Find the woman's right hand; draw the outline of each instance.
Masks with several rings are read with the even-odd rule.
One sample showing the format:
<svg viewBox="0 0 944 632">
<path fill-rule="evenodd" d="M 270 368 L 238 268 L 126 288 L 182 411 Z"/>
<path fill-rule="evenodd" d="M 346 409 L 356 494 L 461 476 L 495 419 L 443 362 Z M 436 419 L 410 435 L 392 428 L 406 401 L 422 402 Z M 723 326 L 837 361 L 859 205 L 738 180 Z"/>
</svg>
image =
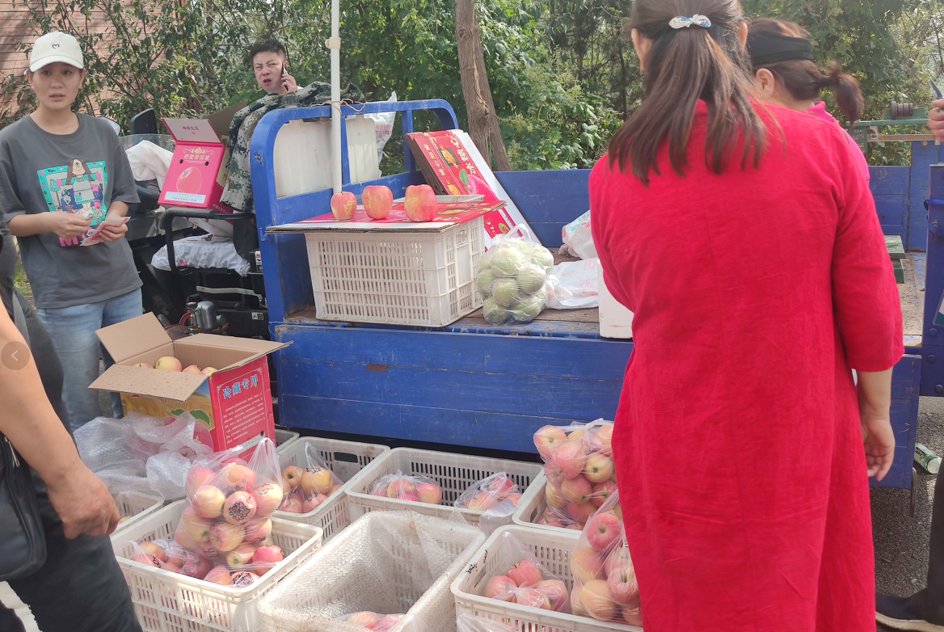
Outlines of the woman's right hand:
<svg viewBox="0 0 944 632">
<path fill-rule="evenodd" d="M 865 453 L 869 477 L 874 476 L 878 482 L 885 477 L 892 466 L 896 442 L 894 433 L 890 421 L 890 417 L 887 411 L 883 414 L 871 414 L 860 409 Z"/>
<path fill-rule="evenodd" d="M 62 521 L 65 536 L 72 540 L 80 535 L 104 536 L 114 532 L 120 517 L 117 507 L 112 496 L 101 480 L 79 461 L 68 472 L 58 477 L 56 481 L 45 481 L 50 501 Z"/>
<path fill-rule="evenodd" d="M 54 233 L 62 238 L 67 239 L 84 236 L 88 230 L 91 224 L 91 220 L 80 215 L 67 212 L 50 212 L 45 214 L 48 231 Z"/>
</svg>

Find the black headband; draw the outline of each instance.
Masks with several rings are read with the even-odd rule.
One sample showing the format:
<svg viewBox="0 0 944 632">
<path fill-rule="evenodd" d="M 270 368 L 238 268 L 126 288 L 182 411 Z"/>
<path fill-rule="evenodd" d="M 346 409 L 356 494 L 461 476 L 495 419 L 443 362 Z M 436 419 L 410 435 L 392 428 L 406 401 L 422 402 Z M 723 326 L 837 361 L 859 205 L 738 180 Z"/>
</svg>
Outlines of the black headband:
<svg viewBox="0 0 944 632">
<path fill-rule="evenodd" d="M 755 67 L 776 62 L 794 60 L 808 60 L 813 61 L 812 46 L 808 39 L 768 33 L 748 33 L 747 46 L 752 65 Z"/>
</svg>

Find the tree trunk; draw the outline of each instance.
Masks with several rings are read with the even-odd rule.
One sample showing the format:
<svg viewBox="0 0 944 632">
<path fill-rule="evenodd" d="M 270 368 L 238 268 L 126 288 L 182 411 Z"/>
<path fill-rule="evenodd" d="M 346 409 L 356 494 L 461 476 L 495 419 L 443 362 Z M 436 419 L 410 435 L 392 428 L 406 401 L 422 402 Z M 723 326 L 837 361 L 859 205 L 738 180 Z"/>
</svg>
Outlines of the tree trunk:
<svg viewBox="0 0 944 632">
<path fill-rule="evenodd" d="M 470 136 L 493 170 L 512 170 L 501 135 L 489 84 L 481 42 L 481 38 L 474 11 L 474 0 L 456 0 L 456 29 L 461 81 L 464 99 L 466 104 Z"/>
</svg>

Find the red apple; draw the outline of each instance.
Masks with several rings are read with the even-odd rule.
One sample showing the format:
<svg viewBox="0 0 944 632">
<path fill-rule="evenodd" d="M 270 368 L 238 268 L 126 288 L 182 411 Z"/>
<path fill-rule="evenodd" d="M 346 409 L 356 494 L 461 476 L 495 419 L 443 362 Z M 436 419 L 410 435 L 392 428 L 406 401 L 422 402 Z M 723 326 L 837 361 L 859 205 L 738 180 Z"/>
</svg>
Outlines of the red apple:
<svg viewBox="0 0 944 632">
<path fill-rule="evenodd" d="M 586 583 L 591 580 L 603 577 L 603 563 L 596 551 L 589 547 L 583 547 L 575 550 L 571 558 L 571 570 L 575 578 L 582 583 Z"/>
<path fill-rule="evenodd" d="M 614 470 L 614 464 L 612 458 L 602 453 L 596 453 L 588 456 L 584 470 L 584 476 L 593 483 L 600 483 L 612 478 Z"/>
<path fill-rule="evenodd" d="M 491 598 L 510 602 L 514 600 L 514 591 L 517 587 L 516 582 L 506 575 L 497 575 L 490 578 L 486 584 L 484 591 L 484 596 Z"/>
<path fill-rule="evenodd" d="M 587 462 L 587 455 L 585 446 L 583 441 L 571 438 L 558 444 L 553 456 L 553 464 L 562 471 L 565 478 L 570 479 L 574 478 L 582 474 Z"/>
<path fill-rule="evenodd" d="M 561 496 L 567 501 L 579 504 L 589 502 L 592 491 L 592 485 L 585 477 L 579 476 L 580 477 L 567 479 L 563 481 L 560 487 Z"/>
<path fill-rule="evenodd" d="M 202 374 L 202 371 L 196 364 L 191 364 L 181 370 L 185 373 L 196 374 Z"/>
<path fill-rule="evenodd" d="M 419 501 L 425 503 L 439 505 L 442 501 L 442 489 L 438 484 L 430 482 L 423 482 L 416 487 L 416 493 Z"/>
<path fill-rule="evenodd" d="M 506 575 L 515 582 L 518 587 L 532 586 L 543 580 L 543 574 L 540 568 L 532 560 L 523 560 L 513 565 Z"/>
<path fill-rule="evenodd" d="M 425 222 L 432 221 L 437 215 L 438 209 L 434 191 L 429 185 L 421 184 L 408 186 L 405 192 L 404 208 L 409 219 L 413 222 Z"/>
<path fill-rule="evenodd" d="M 177 372 L 182 371 L 182 364 L 176 357 L 170 356 L 162 356 L 155 363 L 154 368 L 158 370 Z"/>
<path fill-rule="evenodd" d="M 559 579 L 548 579 L 537 583 L 534 588 L 544 594 L 550 602 L 550 609 L 560 612 L 567 612 L 569 601 L 568 591 L 563 581 Z"/>
<path fill-rule="evenodd" d="M 390 188 L 384 185 L 371 185 L 364 188 L 362 195 L 362 199 L 367 215 L 372 219 L 383 219 L 387 217 L 392 209 L 393 201 L 393 194 Z"/>
<path fill-rule="evenodd" d="M 213 519 L 220 516 L 227 496 L 218 488 L 213 485 L 203 485 L 194 493 L 191 502 L 194 509 L 201 518 L 208 519 Z"/>
<path fill-rule="evenodd" d="M 613 601 L 622 606 L 640 606 L 639 589 L 634 569 L 631 564 L 623 564 L 613 569 L 607 578 L 607 586 Z"/>
<path fill-rule="evenodd" d="M 548 610 L 552 610 L 551 604 L 547 595 L 533 587 L 519 587 L 514 591 L 515 603 L 526 606 Z"/>
<path fill-rule="evenodd" d="M 550 461 L 557 445 L 567 439 L 567 435 L 561 428 L 547 425 L 535 432 L 533 440 L 538 451 L 545 461 Z"/>
<path fill-rule="evenodd" d="M 585 532 L 589 543 L 594 550 L 602 553 L 610 550 L 618 540 L 622 532 L 622 526 L 618 518 L 613 514 L 609 512 L 602 512 L 594 515 L 586 524 Z"/>
<path fill-rule="evenodd" d="M 357 201 L 356 197 L 352 192 L 346 191 L 341 191 L 333 194 L 330 201 L 331 211 L 337 221 L 347 221 L 352 219 L 357 206 Z"/>
<path fill-rule="evenodd" d="M 593 579 L 583 585 L 580 595 L 580 600 L 584 608 L 590 617 L 603 621 L 609 621 L 613 619 L 617 611 L 615 603 L 609 593 L 607 582 L 601 579 Z"/>
</svg>

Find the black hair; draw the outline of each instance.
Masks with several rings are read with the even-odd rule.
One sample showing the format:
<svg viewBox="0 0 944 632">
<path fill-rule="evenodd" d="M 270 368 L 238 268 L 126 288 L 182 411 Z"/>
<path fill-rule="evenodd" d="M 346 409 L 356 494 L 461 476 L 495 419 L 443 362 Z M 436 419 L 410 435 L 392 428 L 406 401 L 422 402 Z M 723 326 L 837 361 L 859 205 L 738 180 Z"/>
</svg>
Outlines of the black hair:
<svg viewBox="0 0 944 632">
<path fill-rule="evenodd" d="M 250 65 L 256 55 L 263 52 L 269 52 L 279 54 L 287 60 L 288 54 L 286 47 L 282 42 L 273 38 L 257 40 L 250 48 L 248 52 L 248 60 Z"/>
</svg>

